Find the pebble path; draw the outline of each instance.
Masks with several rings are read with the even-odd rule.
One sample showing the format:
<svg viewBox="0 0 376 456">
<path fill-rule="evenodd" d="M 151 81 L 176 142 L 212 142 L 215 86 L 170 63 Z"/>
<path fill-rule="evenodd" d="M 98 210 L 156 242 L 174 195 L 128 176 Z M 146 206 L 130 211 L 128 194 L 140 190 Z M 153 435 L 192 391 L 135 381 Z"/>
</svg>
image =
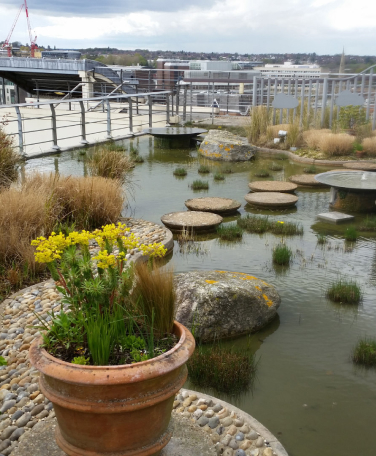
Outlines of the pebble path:
<svg viewBox="0 0 376 456">
<path fill-rule="evenodd" d="M 0 327 L 0 354 L 7 361 L 7 365 L 0 367 L 0 456 L 9 456 L 22 438 L 38 423 L 55 417 L 52 403 L 39 391 L 39 373 L 29 362 L 28 353 L 31 343 L 40 333 L 34 326 L 40 324 L 39 318 L 51 321 L 50 311 L 59 312 L 62 306 L 60 294 L 56 289 L 53 279 L 26 288 L 16 293 L 2 303 L 2 319 Z M 202 399 L 182 389 L 174 401 L 174 412 L 189 418 L 211 435 L 211 439 L 218 455 L 229 456 L 271 456 L 275 454 L 266 441 L 230 409 L 206 399 Z M 121 219 L 122 223 L 126 223 L 142 242 L 163 242 L 167 232 L 164 227 L 146 221 L 130 219 Z M 129 252 L 129 257 L 138 255 L 136 250 Z"/>
</svg>

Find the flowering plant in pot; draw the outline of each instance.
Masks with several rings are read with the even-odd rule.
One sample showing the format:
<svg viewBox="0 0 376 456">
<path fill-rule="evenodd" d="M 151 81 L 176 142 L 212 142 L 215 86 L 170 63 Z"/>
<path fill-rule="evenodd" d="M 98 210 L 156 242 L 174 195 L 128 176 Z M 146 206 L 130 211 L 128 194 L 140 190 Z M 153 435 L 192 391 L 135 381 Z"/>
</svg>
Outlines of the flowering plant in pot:
<svg viewBox="0 0 376 456">
<path fill-rule="evenodd" d="M 60 313 L 50 313 L 50 323 L 42 322 L 42 337 L 30 347 L 30 360 L 41 372 L 40 384 L 43 393 L 53 402 L 58 423 L 56 434 L 57 443 L 69 455 L 157 455 L 172 435 L 169 425 L 174 395 L 184 383 L 187 373 L 185 363 L 194 350 L 194 339 L 185 327 L 174 321 L 174 295 L 172 271 L 163 271 L 143 262 L 127 265 L 128 252 L 135 248 L 150 258 L 162 257 L 166 251 L 162 244 L 142 244 L 123 224 L 103 226 L 102 230 L 73 232 L 68 235 L 52 233 L 48 239 L 41 237 L 31 243 L 36 246 L 36 261 L 46 263 L 63 297 Z M 100 248 L 93 256 L 90 252 L 91 242 L 96 242 Z"/>
</svg>

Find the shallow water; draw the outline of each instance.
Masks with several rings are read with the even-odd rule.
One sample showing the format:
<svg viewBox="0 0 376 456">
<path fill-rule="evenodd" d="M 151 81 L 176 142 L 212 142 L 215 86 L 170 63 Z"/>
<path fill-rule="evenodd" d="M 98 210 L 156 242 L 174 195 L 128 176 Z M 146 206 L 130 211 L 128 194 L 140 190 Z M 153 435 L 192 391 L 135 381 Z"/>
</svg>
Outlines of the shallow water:
<svg viewBox="0 0 376 456">
<path fill-rule="evenodd" d="M 245 234 L 241 243 L 222 243 L 213 235 L 198 243 L 198 249 L 192 253 L 180 253 L 176 244 L 171 260 L 177 272 L 219 269 L 250 273 L 274 285 L 281 296 L 282 301 L 277 318 L 266 328 L 251 336 L 251 346 L 259 360 L 257 378 L 253 392 L 234 398 L 208 390 L 202 390 L 233 403 L 251 414 L 272 431 L 281 441 L 291 456 L 372 456 L 376 454 L 375 414 L 376 400 L 376 370 L 367 371 L 354 366 L 350 359 L 351 350 L 361 335 L 375 336 L 376 312 L 376 251 L 374 237 L 361 238 L 355 243 L 346 243 L 343 238 L 344 227 L 318 222 L 315 215 L 329 210 L 329 190 L 306 189 L 295 192 L 299 197 L 296 209 L 275 212 L 256 210 L 243 204 L 240 213 L 268 214 L 275 220 L 301 222 L 304 228 L 304 235 L 284 238 L 286 243 L 293 251 L 294 257 L 290 267 L 274 267 L 272 263 L 272 249 L 282 238 L 271 234 Z M 213 172 L 220 170 L 223 164 L 197 157 L 196 150 L 168 150 L 154 149 L 153 138 L 141 137 L 132 142 L 146 161 L 136 166 L 132 178 L 134 184 L 125 215 L 159 222 L 162 215 L 169 212 L 185 210 L 184 200 L 198 196 L 218 196 L 234 198 L 243 203 L 250 180 L 261 180 L 253 175 L 257 169 L 266 168 L 273 162 L 283 166 L 283 171 L 270 172 L 274 179 L 285 180 L 288 175 L 302 173 L 304 166 L 284 160 L 258 159 L 254 162 L 231 164 L 233 174 L 227 174 L 224 182 L 214 182 Z M 24 171 L 35 169 L 77 175 L 86 174 L 85 157 L 75 152 L 28 161 Z M 341 306 L 325 299 L 325 287 L 340 276 L 356 279 L 363 289 L 364 298 L 360 306 Z M 195 179 L 209 180 L 209 191 L 193 192 L 189 186 Z M 173 170 L 179 166 L 187 167 L 188 175 L 183 178 L 173 177 Z M 317 245 L 317 236 L 320 231 L 329 234 L 327 244 L 322 247 Z M 208 175 L 198 175 L 197 170 L 200 164 L 209 165 L 214 171 Z M 247 345 L 248 338 L 244 337 L 227 343 Z M 236 220 L 236 216 L 225 219 L 225 223 Z M 320 167 L 318 173 L 331 169 Z M 187 385 L 197 390 L 197 386 Z"/>
</svg>

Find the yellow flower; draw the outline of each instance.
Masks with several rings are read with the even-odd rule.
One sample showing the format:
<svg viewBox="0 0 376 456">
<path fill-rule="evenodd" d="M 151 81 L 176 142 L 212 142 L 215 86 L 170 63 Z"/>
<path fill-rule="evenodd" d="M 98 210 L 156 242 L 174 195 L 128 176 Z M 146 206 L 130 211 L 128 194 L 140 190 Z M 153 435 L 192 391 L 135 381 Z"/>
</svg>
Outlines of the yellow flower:
<svg viewBox="0 0 376 456">
<path fill-rule="evenodd" d="M 282 221 L 278 221 L 278 223 L 284 224 L 284 222 Z"/>
</svg>

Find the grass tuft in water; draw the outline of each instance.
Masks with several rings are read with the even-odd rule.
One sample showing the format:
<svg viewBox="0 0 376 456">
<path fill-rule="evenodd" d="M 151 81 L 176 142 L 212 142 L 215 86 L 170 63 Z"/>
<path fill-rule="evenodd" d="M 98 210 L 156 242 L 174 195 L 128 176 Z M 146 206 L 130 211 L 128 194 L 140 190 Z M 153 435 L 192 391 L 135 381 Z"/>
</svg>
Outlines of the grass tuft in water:
<svg viewBox="0 0 376 456">
<path fill-rule="evenodd" d="M 142 156 L 138 155 L 137 155 L 133 158 L 133 162 L 138 163 L 142 163 L 144 162 L 144 158 Z"/>
<path fill-rule="evenodd" d="M 195 351 L 193 355 L 187 363 L 189 378 L 192 383 L 201 387 L 211 387 L 221 392 L 235 394 L 246 391 L 251 387 L 255 378 L 256 374 L 257 363 L 254 355 L 250 354 L 249 349 L 237 350 L 230 348 L 226 348 L 219 344 L 210 347 L 200 345 Z"/>
<path fill-rule="evenodd" d="M 180 176 L 180 177 L 188 175 L 187 174 L 187 170 L 184 168 L 176 168 L 173 173 L 176 176 Z"/>
<path fill-rule="evenodd" d="M 273 171 L 281 171 L 283 168 L 284 167 L 276 163 L 271 163 L 273 164 L 269 165 L 269 169 Z"/>
<path fill-rule="evenodd" d="M 233 168 L 232 170 L 231 166 L 227 165 L 221 168 L 221 172 L 224 174 L 229 174 L 233 173 Z"/>
<path fill-rule="evenodd" d="M 253 174 L 257 177 L 265 178 L 270 176 L 270 174 L 267 170 L 263 169 L 261 169 Z"/>
<path fill-rule="evenodd" d="M 358 237 L 358 234 L 356 229 L 354 226 L 350 226 L 346 228 L 344 235 L 346 241 L 356 241 Z"/>
<path fill-rule="evenodd" d="M 361 231 L 376 231 L 376 216 L 372 215 L 374 216 L 367 216 L 365 220 L 358 226 L 358 229 Z"/>
<path fill-rule="evenodd" d="M 309 167 L 303 169 L 304 173 L 313 174 L 317 174 L 318 172 L 317 167 L 315 165 L 312 165 L 308 166 Z"/>
<path fill-rule="evenodd" d="M 327 241 L 327 237 L 326 235 L 322 233 L 319 233 L 316 235 L 317 239 L 317 244 L 322 245 L 324 245 Z"/>
<path fill-rule="evenodd" d="M 225 180 L 225 176 L 219 172 L 216 172 L 213 177 L 215 178 L 213 179 L 217 181 L 221 181 Z"/>
<path fill-rule="evenodd" d="M 356 345 L 353 350 L 352 359 L 355 364 L 359 364 L 368 367 L 376 367 L 376 339 L 369 338 L 361 338 Z"/>
<path fill-rule="evenodd" d="M 208 181 L 196 180 L 191 184 L 191 188 L 194 190 L 207 190 L 209 189 L 209 185 Z"/>
<path fill-rule="evenodd" d="M 286 265 L 290 263 L 292 255 L 292 252 L 290 248 L 289 248 L 284 244 L 278 244 L 273 251 L 273 262 L 279 265 Z"/>
<path fill-rule="evenodd" d="M 198 173 L 206 174 L 211 172 L 209 171 L 211 171 L 209 166 L 204 165 L 200 165 L 198 169 Z"/>
<path fill-rule="evenodd" d="M 257 233 L 261 234 L 265 232 L 270 232 L 274 234 L 289 235 L 303 235 L 303 228 L 300 223 L 279 221 L 273 221 L 269 220 L 268 216 L 261 216 L 251 215 L 247 214 L 246 216 L 242 217 L 237 220 L 237 224 L 242 228 L 247 231 L 253 233 Z"/>
<path fill-rule="evenodd" d="M 231 224 L 227 225 L 220 225 L 216 230 L 218 235 L 221 240 L 228 241 L 236 241 L 242 239 L 243 233 L 244 231 L 239 225 L 235 224 Z"/>
<path fill-rule="evenodd" d="M 361 290 L 358 284 L 352 280 L 348 280 L 340 279 L 330 285 L 326 292 L 326 297 L 335 302 L 357 304 L 361 301 L 362 295 Z"/>
</svg>

